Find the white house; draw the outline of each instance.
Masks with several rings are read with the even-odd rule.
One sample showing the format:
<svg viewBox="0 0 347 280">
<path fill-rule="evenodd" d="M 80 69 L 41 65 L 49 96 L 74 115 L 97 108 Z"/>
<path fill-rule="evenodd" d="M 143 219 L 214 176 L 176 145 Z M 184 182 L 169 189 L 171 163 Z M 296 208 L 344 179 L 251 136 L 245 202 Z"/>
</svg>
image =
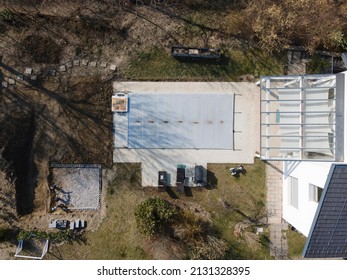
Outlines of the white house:
<svg viewBox="0 0 347 280">
<path fill-rule="evenodd" d="M 308 236 L 314 216 L 316 212 L 319 200 L 321 196 L 332 163 L 324 162 L 284 162 L 283 189 L 283 218 L 290 224 L 306 236 Z"/>
<path fill-rule="evenodd" d="M 315 217 L 320 198 L 327 180 L 331 166 L 335 163 L 342 164 L 347 162 L 347 118 L 347 100 L 344 95 L 347 90 L 347 71 L 334 75 L 313 75 L 270 77 L 262 77 L 260 82 L 261 92 L 261 139 L 260 144 L 261 156 L 262 160 L 283 160 L 283 218 L 290 224 L 306 236 L 309 236 L 312 223 Z"/>
</svg>

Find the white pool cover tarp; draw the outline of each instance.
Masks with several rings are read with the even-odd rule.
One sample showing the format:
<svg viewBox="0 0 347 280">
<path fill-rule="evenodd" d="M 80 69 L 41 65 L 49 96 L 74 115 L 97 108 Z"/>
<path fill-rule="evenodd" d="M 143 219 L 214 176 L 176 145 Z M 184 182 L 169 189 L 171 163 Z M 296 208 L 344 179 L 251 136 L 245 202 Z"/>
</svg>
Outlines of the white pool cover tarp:
<svg viewBox="0 0 347 280">
<path fill-rule="evenodd" d="M 186 149 L 233 149 L 233 130 L 234 98 L 234 94 L 153 94 L 129 93 L 128 131 L 128 138 L 122 137 L 123 140 L 120 146 L 125 146 L 124 140 L 127 140 L 127 148 L 160 148 L 175 149 L 179 148 Z M 124 125 L 117 125 L 117 121 L 115 118 L 115 135 L 117 135 L 119 128 L 123 130 L 122 135 L 124 135 Z"/>
</svg>

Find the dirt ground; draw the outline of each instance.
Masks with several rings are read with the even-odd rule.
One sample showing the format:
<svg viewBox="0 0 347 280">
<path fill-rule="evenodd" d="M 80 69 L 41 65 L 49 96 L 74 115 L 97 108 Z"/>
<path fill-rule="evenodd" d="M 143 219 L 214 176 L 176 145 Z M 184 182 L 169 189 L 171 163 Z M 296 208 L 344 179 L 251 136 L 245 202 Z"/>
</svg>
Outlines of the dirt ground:
<svg viewBox="0 0 347 280">
<path fill-rule="evenodd" d="M 169 47 L 174 44 L 191 44 L 204 45 L 217 38 L 210 31 L 200 32 L 201 36 L 196 36 L 193 29 L 186 28 L 186 24 L 177 18 L 144 6 L 122 9 L 111 1 L 89 1 L 87 6 L 84 1 L 71 1 L 67 4 L 53 1 L 0 1 L 0 10 L 2 18 L 0 29 L 0 81 L 15 80 L 15 84 L 1 88 L 0 103 L 0 228 L 27 229 L 38 229 L 47 230 L 48 224 L 52 218 L 81 219 L 87 220 L 89 229 L 96 229 L 105 213 L 104 203 L 107 181 L 113 177 L 112 162 L 112 117 L 110 106 L 112 91 L 112 81 L 122 79 L 121 72 L 100 67 L 100 63 L 116 64 L 120 70 L 126 67 L 132 52 L 141 49 L 145 51 L 147 47 L 160 46 L 169 51 Z M 102 164 L 104 178 L 100 211 L 75 211 L 71 213 L 59 212 L 49 214 L 50 199 L 48 187 L 49 167 L 51 163 Z M 97 61 L 97 67 L 82 65 L 72 67 L 63 72 L 59 71 L 59 66 L 75 60 Z M 0 259 L 13 258 L 14 244 L 0 243 Z M 33 74 L 21 79 L 27 67 L 33 68 Z"/>
<path fill-rule="evenodd" d="M 0 98 L 1 102 L 1 135 L 2 161 L 5 172 L 1 172 L 1 185 L 0 197 L 1 209 L 0 226 L 30 230 L 34 229 L 47 230 L 48 224 L 51 219 L 59 218 L 70 219 L 84 219 L 88 221 L 88 228 L 95 229 L 100 221 L 101 211 L 74 211 L 68 214 L 62 211 L 49 214 L 50 198 L 48 187 L 49 167 L 51 163 L 89 163 L 102 164 L 103 168 L 110 168 L 112 164 L 112 118 L 109 105 L 112 92 L 110 77 L 103 77 L 96 73 L 87 77 L 74 76 L 74 72 L 82 69 L 74 69 L 69 73 L 48 79 L 37 85 L 28 83 L 24 81 L 3 91 Z M 18 128 L 14 126 L 21 122 Z M 19 121 L 10 121 L 10 118 Z"/>
<path fill-rule="evenodd" d="M 110 106 L 112 91 L 112 80 L 119 78 L 116 73 L 100 67 L 101 62 L 121 64 L 123 54 L 114 55 L 112 51 L 123 43 L 128 44 L 128 40 L 119 40 L 119 31 L 113 38 L 105 38 L 103 27 L 91 26 L 91 7 L 82 11 L 85 21 L 68 17 L 81 6 L 73 4 L 61 9 L 53 5 L 41 7 L 42 16 L 30 16 L 32 9 L 31 5 L 11 6 L 10 8 L 24 14 L 19 18 L 11 18 L 5 33 L 0 33 L 0 81 L 14 79 L 17 83 L 1 89 L 0 102 L 0 228 L 48 230 L 48 223 L 53 219 L 62 218 L 70 220 L 83 219 L 87 221 L 89 230 L 95 230 L 105 214 L 105 196 L 108 179 L 112 179 L 112 117 Z M 75 211 L 68 213 L 58 210 L 49 214 L 50 200 L 48 185 L 50 163 L 102 164 L 104 178 L 101 199 L 101 209 L 96 211 Z M 75 66 L 64 72 L 59 72 L 59 66 L 75 59 L 86 59 L 97 62 L 97 67 L 83 66 Z M 0 243 L 0 259 L 13 259 L 16 243 L 14 237 L 12 242 Z M 19 79 L 19 75 L 23 75 L 27 66 L 33 69 L 33 74 L 38 77 L 33 81 L 30 76 Z M 56 70 L 55 75 L 50 72 L 51 68 Z M 110 39 L 115 43 L 110 46 Z"/>
</svg>

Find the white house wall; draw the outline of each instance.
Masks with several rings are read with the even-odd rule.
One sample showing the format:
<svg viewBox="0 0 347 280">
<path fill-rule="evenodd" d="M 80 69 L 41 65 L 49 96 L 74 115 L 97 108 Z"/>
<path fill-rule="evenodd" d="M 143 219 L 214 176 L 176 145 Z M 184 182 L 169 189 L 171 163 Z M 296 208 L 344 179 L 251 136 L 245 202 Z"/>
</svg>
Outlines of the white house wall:
<svg viewBox="0 0 347 280">
<path fill-rule="evenodd" d="M 315 185 L 323 189 L 330 169 L 331 163 L 325 162 L 311 162 L 285 161 L 283 168 L 284 172 L 283 179 L 283 217 L 287 222 L 293 226 L 299 231 L 306 236 L 308 236 L 310 229 L 318 204 L 318 203 L 309 200 L 309 184 Z M 298 208 L 291 206 L 289 202 L 289 186 L 290 180 L 289 176 L 293 177 L 298 179 Z"/>
</svg>

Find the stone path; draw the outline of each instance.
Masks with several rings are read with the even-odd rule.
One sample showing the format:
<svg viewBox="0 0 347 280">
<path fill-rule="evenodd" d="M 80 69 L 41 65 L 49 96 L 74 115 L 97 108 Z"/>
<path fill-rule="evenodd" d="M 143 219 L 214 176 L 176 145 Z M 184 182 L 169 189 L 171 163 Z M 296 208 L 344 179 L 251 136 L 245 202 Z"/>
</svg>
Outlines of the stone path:
<svg viewBox="0 0 347 280">
<path fill-rule="evenodd" d="M 119 69 L 116 64 L 103 61 L 90 61 L 86 59 L 78 60 L 80 59 L 71 59 L 64 63 L 57 66 L 44 71 L 41 69 L 34 69 L 30 67 L 25 67 L 23 72 L 16 75 L 12 75 L 5 78 L 0 76 L 1 88 L 7 88 L 10 86 L 15 86 L 17 82 L 22 81 L 26 81 L 35 82 L 39 76 L 56 76 L 57 73 L 71 73 L 72 68 L 86 67 L 93 68 L 97 68 L 100 70 L 104 70 L 114 72 Z"/>
<path fill-rule="evenodd" d="M 266 170 L 267 192 L 267 201 L 268 221 L 270 233 L 270 255 L 278 259 L 287 259 L 288 250 L 288 246 L 285 232 L 288 228 L 288 225 L 282 218 L 282 165 L 283 163 L 279 161 L 272 161 L 267 163 Z"/>
</svg>

